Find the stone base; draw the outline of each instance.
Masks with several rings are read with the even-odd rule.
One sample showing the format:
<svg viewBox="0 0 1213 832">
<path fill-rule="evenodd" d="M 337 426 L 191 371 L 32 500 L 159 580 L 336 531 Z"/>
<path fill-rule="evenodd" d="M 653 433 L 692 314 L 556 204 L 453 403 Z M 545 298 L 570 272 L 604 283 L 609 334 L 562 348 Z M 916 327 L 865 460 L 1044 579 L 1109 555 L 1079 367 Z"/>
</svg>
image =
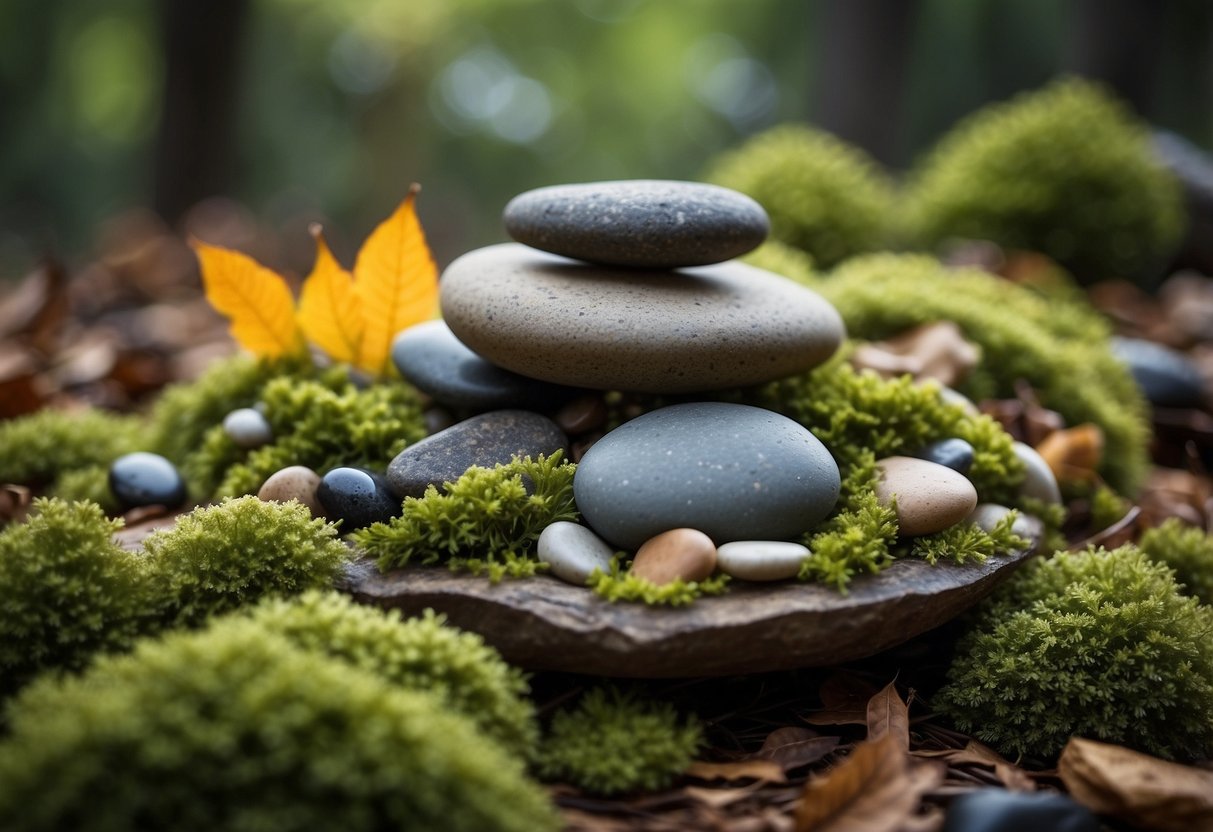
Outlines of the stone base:
<svg viewBox="0 0 1213 832">
<path fill-rule="evenodd" d="M 978 564 L 931 566 L 921 560 L 900 560 L 878 575 L 855 578 L 848 595 L 820 585 L 793 583 L 767 584 L 733 582 L 725 596 L 702 598 L 687 608 L 650 607 L 633 603 L 608 603 L 589 591 L 546 576 L 490 584 L 487 579 L 450 573 L 445 567 L 412 567 L 383 574 L 367 559 L 350 566 L 345 589 L 361 603 L 400 609 L 408 616 L 429 608 L 445 614 L 452 625 L 480 634 L 512 663 L 527 669 L 639 678 L 716 676 L 834 665 L 873 655 L 947 622 L 980 600 L 1030 555 L 1024 552 L 995 557 Z"/>
</svg>

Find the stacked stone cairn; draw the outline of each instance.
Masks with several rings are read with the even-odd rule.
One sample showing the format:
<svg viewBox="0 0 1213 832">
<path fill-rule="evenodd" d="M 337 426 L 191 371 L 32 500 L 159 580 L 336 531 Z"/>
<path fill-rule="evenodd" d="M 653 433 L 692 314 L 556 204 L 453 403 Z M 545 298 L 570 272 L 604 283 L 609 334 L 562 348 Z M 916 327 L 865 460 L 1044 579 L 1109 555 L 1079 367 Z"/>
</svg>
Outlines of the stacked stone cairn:
<svg viewBox="0 0 1213 832">
<path fill-rule="evenodd" d="M 843 321 L 827 300 L 790 280 L 734 260 L 762 243 L 770 225 L 761 205 L 736 192 L 704 184 L 665 181 L 623 181 L 543 188 L 518 195 L 504 210 L 505 229 L 516 242 L 471 251 L 448 266 L 440 281 L 442 318 L 404 330 L 393 344 L 393 359 L 402 376 L 430 397 L 441 410 L 431 435 L 401 452 L 383 474 L 341 467 L 322 476 L 297 466 L 277 472 L 261 488 L 262 499 L 297 499 L 351 530 L 400 514 L 402 499 L 455 480 L 473 465 L 491 467 L 518 457 L 563 452 L 579 462 L 573 485 L 577 507 L 587 525 L 555 522 L 538 539 L 538 553 L 558 579 L 584 586 L 594 569 L 608 570 L 615 551 L 635 552 L 630 572 L 657 584 L 703 580 L 719 571 L 741 580 L 764 581 L 794 578 L 811 552 L 796 539 L 828 517 L 839 498 L 840 474 L 831 452 L 807 429 L 782 415 L 752 406 L 695 400 L 695 394 L 753 386 L 804 372 L 828 360 L 845 338 Z M 917 456 L 880 459 L 880 498 L 894 500 L 903 536 L 928 534 L 967 520 L 989 529 L 1009 510 L 982 504 L 966 476 L 974 450 L 958 438 L 925 447 Z M 644 413 L 607 432 L 607 396 L 621 392 L 664 395 L 682 402 Z M 254 410 L 230 417 L 233 438 L 254 446 L 267 438 Z M 1047 465 L 1027 457 L 1030 491 L 1051 502 L 1060 499 Z"/>
</svg>

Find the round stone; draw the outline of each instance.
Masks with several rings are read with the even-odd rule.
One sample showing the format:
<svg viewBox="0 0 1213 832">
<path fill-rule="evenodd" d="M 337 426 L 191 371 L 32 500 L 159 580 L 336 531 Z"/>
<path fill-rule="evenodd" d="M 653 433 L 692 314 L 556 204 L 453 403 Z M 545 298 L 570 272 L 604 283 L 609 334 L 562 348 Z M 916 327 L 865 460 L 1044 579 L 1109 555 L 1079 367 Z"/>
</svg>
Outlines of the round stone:
<svg viewBox="0 0 1213 832">
<path fill-rule="evenodd" d="M 717 550 L 717 567 L 723 572 L 735 578 L 750 581 L 775 581 L 796 577 L 804 560 L 812 554 L 808 548 L 794 541 L 735 541 L 721 545 Z"/>
<path fill-rule="evenodd" d="M 812 369 L 833 354 L 844 336 L 844 325 L 836 310 L 817 294 L 782 277 L 736 261 L 673 272 L 639 271 L 581 264 L 511 243 L 476 250 L 459 258 L 445 270 L 441 283 L 441 305 L 448 324 L 460 341 L 492 363 L 521 374 L 554 383 L 598 389 L 666 393 L 683 393 L 759 384 Z"/>
<path fill-rule="evenodd" d="M 1062 503 L 1060 491 L 1056 478 L 1045 459 L 1034 449 L 1025 443 L 1017 441 L 1012 446 L 1017 457 L 1025 464 L 1025 478 L 1019 489 L 1020 495 L 1051 504 L 1058 504 Z"/>
<path fill-rule="evenodd" d="M 646 541 L 638 548 L 629 573 L 658 585 L 664 585 L 679 579 L 689 582 L 698 582 L 710 577 L 716 568 L 716 547 L 712 540 L 703 532 L 690 528 L 678 528 L 661 533 Z"/>
<path fill-rule="evenodd" d="M 392 346 L 392 359 L 401 376 L 440 403 L 461 410 L 482 411 L 521 406 L 534 408 L 560 404 L 576 396 L 579 391 L 525 377 L 493 365 L 475 353 L 458 340 L 444 321 L 435 320 L 419 324 L 402 331 L 395 339 Z"/>
<path fill-rule="evenodd" d="M 317 498 L 317 491 L 321 482 L 320 476 L 310 468 L 296 465 L 282 469 L 274 473 L 264 482 L 257 495 L 263 501 L 287 502 L 291 500 L 295 500 L 307 507 L 314 518 L 324 516 L 324 510 Z"/>
<path fill-rule="evenodd" d="M 555 422 L 568 435 L 577 436 L 602 429 L 606 425 L 608 414 L 606 403 L 602 395 L 597 392 L 577 398 L 564 406 L 555 414 Z"/>
<path fill-rule="evenodd" d="M 166 457 L 146 452 L 135 452 L 121 456 L 112 463 L 108 475 L 108 484 L 113 495 L 124 509 L 155 505 L 177 508 L 185 502 L 187 495 L 186 486 L 177 468 Z"/>
<path fill-rule="evenodd" d="M 980 503 L 968 516 L 967 521 L 987 532 L 992 531 L 1013 509 L 994 503 Z M 1019 511 L 1011 527 L 1013 533 L 1029 541 L 1029 550 L 1035 549 L 1044 535 L 1044 524 L 1040 519 L 1032 515 Z"/>
<path fill-rule="evenodd" d="M 942 531 L 965 519 L 976 506 L 978 497 L 975 488 L 967 478 L 948 467 L 924 460 L 910 457 L 894 456 L 877 461 L 879 479 L 875 490 L 880 503 L 888 505 L 896 498 L 896 515 L 900 534 L 911 537 Z"/>
<path fill-rule="evenodd" d="M 513 457 L 550 455 L 559 450 L 567 451 L 567 439 L 561 430 L 549 419 L 539 414 L 520 410 L 499 410 L 479 415 L 458 423 L 405 448 L 388 466 L 386 477 L 392 491 L 399 497 L 421 497 L 429 486 L 457 480 L 470 466 L 489 467 L 510 462 Z"/>
<path fill-rule="evenodd" d="M 590 529 L 573 522 L 559 521 L 548 525 L 540 535 L 537 545 L 538 558 L 550 564 L 550 574 L 568 583 L 584 587 L 590 575 L 597 569 L 607 574 L 614 550 Z"/>
<path fill-rule="evenodd" d="M 963 475 L 967 474 L 974 462 L 975 456 L 975 450 L 971 444 L 961 438 L 948 438 L 927 444 L 912 456 L 936 463 L 952 469 Z"/>
<path fill-rule="evenodd" d="M 1104 827 L 1092 812 L 1066 795 L 1040 792 L 1034 793 L 1013 792 L 1002 788 L 985 788 L 969 792 L 958 797 L 951 802 L 942 832 L 1019 832 L 1026 829 L 1056 832 L 1098 832 Z"/>
<path fill-rule="evenodd" d="M 1160 344 L 1140 339 L 1113 337 L 1111 341 L 1112 353 L 1126 365 L 1148 401 L 1159 407 L 1198 407 L 1204 402 L 1206 394 L 1203 379 L 1197 367 L 1184 354 Z"/>
<path fill-rule="evenodd" d="M 505 208 L 503 218 L 506 231 L 514 240 L 534 248 L 595 263 L 645 268 L 673 268 L 717 263 L 742 255 L 761 244 L 769 232 L 769 221 L 764 209 L 750 197 L 719 186 L 683 181 L 638 180 L 562 185 L 531 190 L 514 198 Z"/>
<path fill-rule="evenodd" d="M 268 421 L 261 411 L 255 408 L 240 408 L 229 413 L 223 420 L 223 429 L 230 439 L 239 447 L 245 449 L 253 449 L 266 445 L 273 441 L 273 434 L 272 429 Z"/>
<path fill-rule="evenodd" d="M 808 530 L 828 515 L 836 503 L 840 486 L 839 469 L 826 447 L 803 426 L 777 413 L 745 405 L 709 402 L 674 405 L 639 416 L 607 434 L 584 454 L 574 478 L 575 500 L 586 522 L 608 541 L 630 551 L 661 532 L 680 527 L 697 528 L 720 544 L 737 540 L 792 538 Z"/>
<path fill-rule="evenodd" d="M 321 479 L 316 494 L 318 500 L 328 518 L 334 521 L 340 520 L 342 534 L 369 526 L 377 522 L 385 523 L 402 512 L 401 501 L 392 495 L 384 478 L 376 473 L 353 467 L 339 467 L 328 472 Z"/>
</svg>

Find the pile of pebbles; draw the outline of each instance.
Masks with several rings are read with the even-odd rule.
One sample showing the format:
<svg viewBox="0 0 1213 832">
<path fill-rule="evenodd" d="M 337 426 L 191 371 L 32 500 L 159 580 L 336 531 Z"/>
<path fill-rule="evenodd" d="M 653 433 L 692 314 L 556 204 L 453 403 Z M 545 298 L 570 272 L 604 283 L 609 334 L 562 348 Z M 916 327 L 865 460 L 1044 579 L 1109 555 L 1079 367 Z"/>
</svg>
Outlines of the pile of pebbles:
<svg viewBox="0 0 1213 832">
<path fill-rule="evenodd" d="M 831 452 L 806 428 L 780 414 L 745 405 L 693 400 L 695 394 L 761 384 L 804 372 L 828 360 L 845 338 L 844 324 L 833 306 L 806 287 L 733 259 L 762 244 L 770 228 L 764 210 L 747 196 L 719 187 L 688 182 L 626 181 L 542 188 L 516 197 L 504 210 L 505 227 L 516 242 L 482 248 L 455 260 L 440 281 L 442 318 L 415 326 L 398 335 L 391 354 L 400 374 L 446 411 L 436 422 L 451 423 L 397 455 L 384 475 L 345 467 L 319 475 L 297 465 L 270 476 L 258 495 L 264 499 L 297 499 L 351 530 L 397 515 L 404 497 L 423 495 L 429 485 L 455 480 L 472 465 L 491 467 L 517 456 L 564 453 L 579 462 L 573 493 L 586 525 L 558 522 L 542 532 L 537 550 L 557 578 L 583 586 L 594 569 L 606 570 L 614 551 L 636 552 L 630 571 L 657 584 L 701 580 L 719 571 L 744 580 L 780 580 L 796 576 L 811 551 L 791 541 L 828 517 L 839 498 L 840 472 Z M 974 451 L 964 440 L 948 438 L 912 456 L 881 459 L 881 499 L 895 502 L 903 535 L 931 534 L 968 519 L 990 529 L 1009 509 L 983 504 L 966 476 Z M 692 400 L 650 411 L 606 432 L 610 391 L 658 394 Z M 1053 503 L 1060 500 L 1050 469 L 1028 446 L 1018 447 L 1029 469 L 1026 491 Z M 248 448 L 270 440 L 256 410 L 234 412 L 224 423 L 233 439 Z M 1032 518 L 1021 518 L 1020 534 L 1040 535 Z"/>
</svg>

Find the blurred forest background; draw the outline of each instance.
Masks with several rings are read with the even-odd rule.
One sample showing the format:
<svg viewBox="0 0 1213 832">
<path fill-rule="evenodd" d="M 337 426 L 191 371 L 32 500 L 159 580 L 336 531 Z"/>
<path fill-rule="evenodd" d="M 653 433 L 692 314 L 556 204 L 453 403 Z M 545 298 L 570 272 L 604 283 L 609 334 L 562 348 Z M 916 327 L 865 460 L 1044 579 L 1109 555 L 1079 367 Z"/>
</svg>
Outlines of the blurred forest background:
<svg viewBox="0 0 1213 832">
<path fill-rule="evenodd" d="M 348 263 L 359 242 L 401 199 L 412 180 L 424 184 L 419 209 L 440 266 L 472 247 L 502 239 L 499 212 L 510 196 L 529 188 L 561 182 L 621 178 L 696 178 L 712 155 L 782 121 L 808 121 L 856 142 L 895 170 L 904 168 L 960 116 L 1068 71 L 1106 80 L 1147 119 L 1207 149 L 1213 144 L 1213 4 L 1203 0 L 157 0 L 11 0 L 0 4 L 0 278 L 17 279 L 49 252 L 76 268 L 126 234 L 192 233 L 246 249 L 277 269 L 306 274 L 314 254 L 307 223 L 323 221 L 338 256 Z"/>
</svg>

